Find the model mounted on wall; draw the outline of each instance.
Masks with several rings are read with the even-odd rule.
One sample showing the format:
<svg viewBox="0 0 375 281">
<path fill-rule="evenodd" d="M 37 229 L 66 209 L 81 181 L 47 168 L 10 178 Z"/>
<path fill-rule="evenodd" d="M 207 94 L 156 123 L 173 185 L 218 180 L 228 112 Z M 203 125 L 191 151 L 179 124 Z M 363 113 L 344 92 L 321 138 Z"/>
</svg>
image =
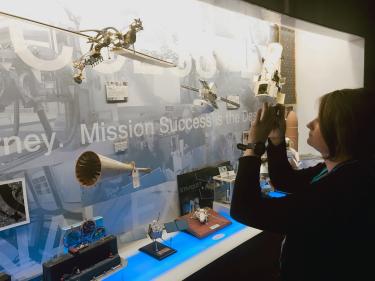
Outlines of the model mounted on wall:
<svg viewBox="0 0 375 281">
<path fill-rule="evenodd" d="M 254 76 L 254 92 L 256 97 L 268 96 L 276 100 L 278 104 L 284 104 L 284 100 L 285 94 L 281 93 L 281 89 L 285 82 L 285 77 L 281 77 L 280 72 L 280 64 L 283 48 L 280 43 L 270 43 L 267 48 L 266 54 L 262 58 L 262 65 L 260 74 Z"/>
<path fill-rule="evenodd" d="M 133 184 L 135 188 L 139 186 L 139 179 L 135 179 L 135 177 L 138 177 L 138 172 L 148 173 L 152 170 L 148 168 L 138 168 L 135 166 L 135 162 L 127 163 L 123 163 L 101 155 L 96 153 L 92 151 L 86 151 L 80 155 L 76 163 L 75 172 L 77 180 L 83 187 L 92 187 L 101 180 L 108 178 L 117 176 L 121 174 L 126 171 L 132 172 L 133 180 Z M 136 180 L 138 182 L 137 186 L 135 185 Z"/>
<path fill-rule="evenodd" d="M 139 19 L 135 19 L 133 23 L 130 24 L 129 29 L 125 34 L 122 33 L 113 27 L 107 27 L 100 30 L 81 30 L 80 33 L 93 32 L 97 34 L 93 37 L 88 37 L 88 43 L 90 43 L 90 50 L 86 53 L 82 55 L 79 59 L 73 62 L 73 65 L 77 72 L 74 75 L 74 82 L 81 83 L 84 78 L 83 75 L 83 71 L 86 66 L 94 66 L 100 63 L 104 60 L 101 53 L 103 48 L 110 48 L 111 51 L 114 48 L 123 48 L 128 49 L 131 45 L 135 52 L 134 45 L 136 41 L 136 33 L 143 30 L 142 21 Z"/>
<path fill-rule="evenodd" d="M 80 84 L 84 78 L 83 71 L 86 66 L 96 66 L 104 60 L 101 52 L 103 48 L 107 48 L 107 51 L 136 60 L 146 63 L 163 67 L 176 67 L 176 64 L 151 56 L 141 52 L 135 51 L 134 44 L 136 41 L 136 33 L 144 29 L 140 19 L 136 19 L 130 24 L 129 29 L 125 34 L 113 27 L 107 27 L 100 30 L 88 30 L 74 31 L 55 26 L 23 17 L 18 16 L 0 11 L 0 15 L 1 15 L 29 22 L 51 28 L 70 33 L 87 38 L 90 45 L 90 50 L 84 54 L 77 60 L 73 61 L 73 67 L 77 70 L 73 77 L 75 82 Z M 88 32 L 93 32 L 97 34 L 93 36 L 85 34 Z"/>
<path fill-rule="evenodd" d="M 235 108 L 239 108 L 240 104 L 236 102 L 223 97 L 219 97 L 217 94 L 216 86 L 213 82 L 209 83 L 207 81 L 199 79 L 200 82 L 202 87 L 199 89 L 192 87 L 184 85 L 181 85 L 182 88 L 197 92 L 199 93 L 199 99 L 195 99 L 193 103 L 194 103 L 194 105 L 202 107 L 206 107 L 205 113 L 211 112 L 218 108 L 217 101 L 222 101 L 231 105 L 235 107 Z"/>
<path fill-rule="evenodd" d="M 129 25 L 129 29 L 125 34 L 113 27 L 107 27 L 100 30 L 82 30 L 81 33 L 92 32 L 97 34 L 93 37 L 89 37 L 88 41 L 91 45 L 89 51 L 83 55 L 77 60 L 73 62 L 73 66 L 77 71 L 74 75 L 74 82 L 81 83 L 84 78 L 83 75 L 83 71 L 86 66 L 94 66 L 100 63 L 104 60 L 101 52 L 103 48 L 108 48 L 108 50 L 116 54 L 120 55 L 146 63 L 163 67 L 175 67 L 176 65 L 170 62 L 135 51 L 134 44 L 136 41 L 136 34 L 143 29 L 142 21 L 140 19 L 136 19 Z"/>
</svg>

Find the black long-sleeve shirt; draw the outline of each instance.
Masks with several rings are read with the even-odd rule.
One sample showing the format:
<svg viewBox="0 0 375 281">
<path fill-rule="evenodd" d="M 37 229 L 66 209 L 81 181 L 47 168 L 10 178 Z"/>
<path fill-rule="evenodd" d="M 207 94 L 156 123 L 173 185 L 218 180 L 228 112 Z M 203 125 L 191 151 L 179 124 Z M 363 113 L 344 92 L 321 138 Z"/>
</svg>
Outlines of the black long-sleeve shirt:
<svg viewBox="0 0 375 281">
<path fill-rule="evenodd" d="M 251 156 L 241 157 L 231 204 L 231 216 L 238 221 L 259 229 L 286 234 L 287 238 L 283 250 L 282 274 L 283 280 L 369 280 L 361 278 L 371 271 L 370 262 L 375 260 L 374 234 L 375 222 L 375 181 L 374 162 L 354 160 L 348 161 L 316 181 L 312 179 L 325 168 L 325 164 L 321 163 L 313 167 L 301 170 L 293 170 L 288 161 L 286 154 L 285 143 L 275 146 L 270 143 L 267 149 L 269 174 L 272 182 L 278 189 L 292 193 L 285 197 L 279 198 L 266 198 L 262 195 L 259 185 L 260 158 Z"/>
</svg>

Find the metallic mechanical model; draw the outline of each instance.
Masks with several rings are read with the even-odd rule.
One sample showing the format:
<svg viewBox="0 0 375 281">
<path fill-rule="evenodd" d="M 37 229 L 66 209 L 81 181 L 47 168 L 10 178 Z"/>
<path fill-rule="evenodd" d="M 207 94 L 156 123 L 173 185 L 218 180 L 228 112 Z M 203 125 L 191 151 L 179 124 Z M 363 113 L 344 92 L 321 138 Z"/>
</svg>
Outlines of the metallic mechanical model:
<svg viewBox="0 0 375 281">
<path fill-rule="evenodd" d="M 162 239 L 162 235 L 164 227 L 164 225 L 160 223 L 159 222 L 159 217 L 157 220 L 153 220 L 151 224 L 149 224 L 148 233 L 149 237 L 152 239 L 155 244 L 155 251 L 158 251 L 158 248 L 156 243 L 157 239 Z"/>
<path fill-rule="evenodd" d="M 193 103 L 194 103 L 194 105 L 203 107 L 207 107 L 207 111 L 211 112 L 215 110 L 213 109 L 218 109 L 217 100 L 219 100 L 227 103 L 232 105 L 237 108 L 239 108 L 240 104 L 226 98 L 220 97 L 217 94 L 216 86 L 213 82 L 209 83 L 207 81 L 199 79 L 200 82 L 202 86 L 201 90 L 190 86 L 181 85 L 182 88 L 194 91 L 199 93 L 200 97 L 199 99 L 195 99 Z"/>
<path fill-rule="evenodd" d="M 100 180 L 104 180 L 103 179 L 117 176 L 121 174 L 126 171 L 137 171 L 147 173 L 152 170 L 148 168 L 138 168 L 135 166 L 135 162 L 127 163 L 123 163 L 101 155 L 96 153 L 92 151 L 86 151 L 80 155 L 76 163 L 75 171 L 77 180 L 82 186 L 87 187 L 91 187 L 96 184 Z"/>
<path fill-rule="evenodd" d="M 144 29 L 140 19 L 136 19 L 130 24 L 129 29 L 125 34 L 112 27 L 107 27 L 100 30 L 88 30 L 74 31 L 55 26 L 30 19 L 3 12 L 0 11 L 0 15 L 18 19 L 51 28 L 81 36 L 87 38 L 89 43 L 91 44 L 89 51 L 73 62 L 73 67 L 77 70 L 73 77 L 75 82 L 81 83 L 84 78 L 83 75 L 83 71 L 87 65 L 93 67 L 100 63 L 104 60 L 101 52 L 103 48 L 107 48 L 110 52 L 146 63 L 163 67 L 176 67 L 175 64 L 134 50 L 134 44 L 136 41 L 136 33 Z M 96 36 L 91 36 L 84 34 L 87 32 L 95 32 Z"/>
<path fill-rule="evenodd" d="M 199 208 L 192 212 L 193 216 L 193 218 L 198 220 L 201 224 L 206 224 L 208 222 L 209 212 L 208 214 L 208 209 L 204 208 Z"/>
<path fill-rule="evenodd" d="M 160 260 L 176 252 L 176 250 L 157 241 L 159 239 L 164 241 L 162 237 L 163 231 L 165 229 L 167 233 L 186 230 L 189 226 L 185 220 L 176 220 L 163 224 L 159 222 L 160 215 L 159 213 L 158 219 L 154 220 L 149 224 L 147 234 L 151 238 L 153 242 L 147 245 L 140 248 L 139 250 L 147 254 L 148 254 L 157 259 Z"/>
<path fill-rule="evenodd" d="M 104 48 L 110 48 L 110 50 L 123 48 L 128 50 L 131 45 L 135 52 L 134 45 L 136 41 L 136 33 L 143 30 L 142 21 L 139 19 L 135 19 L 133 23 L 131 23 L 129 27 L 129 31 L 124 34 L 119 31 L 113 27 L 107 27 L 101 30 L 84 30 L 78 31 L 82 33 L 89 32 L 96 32 L 96 36 L 88 38 L 88 43 L 91 43 L 90 50 L 79 58 L 79 59 L 73 62 L 73 66 L 77 71 L 74 75 L 74 79 L 76 83 L 81 83 L 83 79 L 83 71 L 86 66 L 91 66 L 93 67 L 100 63 L 104 60 L 101 51 Z"/>
<path fill-rule="evenodd" d="M 280 72 L 280 64 L 283 48 L 280 43 L 270 43 L 267 48 L 266 54 L 262 58 L 262 66 L 260 74 L 256 75 L 253 80 L 254 84 L 254 92 L 256 97 L 267 96 L 277 100 L 277 103 L 282 104 L 284 103 L 285 94 L 281 93 L 281 89 L 285 82 L 285 77 L 281 77 Z"/>
<path fill-rule="evenodd" d="M 72 253 L 76 253 L 83 248 L 87 247 L 91 243 L 96 241 L 106 236 L 106 229 L 102 226 L 97 226 L 96 222 L 92 219 L 83 221 L 79 226 L 74 225 L 70 227 L 72 228 L 66 232 L 63 238 L 63 243 L 66 250 Z"/>
</svg>

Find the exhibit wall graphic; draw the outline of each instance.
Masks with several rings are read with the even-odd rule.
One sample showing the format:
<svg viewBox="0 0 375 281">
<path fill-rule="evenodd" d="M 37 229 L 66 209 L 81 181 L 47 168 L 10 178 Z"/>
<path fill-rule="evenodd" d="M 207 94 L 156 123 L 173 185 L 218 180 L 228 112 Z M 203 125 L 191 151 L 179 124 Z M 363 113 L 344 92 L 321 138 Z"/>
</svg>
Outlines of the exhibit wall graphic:
<svg viewBox="0 0 375 281">
<path fill-rule="evenodd" d="M 260 72 L 268 44 L 278 42 L 288 45 L 284 52 L 286 59 L 282 67 L 286 68 L 286 94 L 291 103 L 295 102 L 294 33 L 287 28 L 278 29 L 274 22 L 269 21 L 261 9 L 239 1 L 230 1 L 234 9 L 227 9 L 205 2 L 191 0 L 177 1 L 128 1 L 124 3 L 112 0 L 88 7 L 85 1 L 33 1 L 33 10 L 15 1 L 1 1 L 0 10 L 73 30 L 96 29 L 112 26 L 125 31 L 136 17 L 142 20 L 144 29 L 137 34 L 135 50 L 178 64 L 175 68 L 161 68 L 119 56 L 109 52 L 100 65 L 85 68 L 85 78 L 81 84 L 74 83 L 72 62 L 89 49 L 86 39 L 66 32 L 0 16 L 0 183 L 22 178 L 25 184 L 29 217 L 24 225 L 0 231 L 0 270 L 10 273 L 14 280 L 24 280 L 41 274 L 43 262 L 62 252 L 62 228 L 95 216 L 102 216 L 108 233 L 118 235 L 120 243 L 135 239 L 144 232 L 145 226 L 160 214 L 161 220 L 170 220 L 179 215 L 176 175 L 225 161 L 235 164 L 240 154 L 235 145 L 242 140 L 242 134 L 249 126 L 261 101 L 255 97 L 253 77 Z M 139 187 L 135 185 L 130 172 L 116 177 L 103 180 L 90 189 L 81 187 L 74 176 L 75 161 L 87 149 L 121 162 L 135 162 L 138 167 L 152 168 L 150 173 L 140 175 Z M 215 83 L 218 97 L 236 96 L 240 104 L 239 109 L 229 109 L 225 102 L 218 103 L 218 109 L 208 113 L 206 106 L 195 102 L 199 94 L 183 86 L 200 89 L 200 79 Z M 117 104 L 107 100 L 109 85 L 119 85 L 128 98 Z M 287 37 L 280 41 L 283 31 Z M 237 6 L 246 8 L 240 13 Z"/>
<path fill-rule="evenodd" d="M 12 179 L 14 180 L 0 182 L 0 231 L 14 227 L 24 224 L 29 223 L 29 218 L 27 197 L 24 179 Z"/>
<path fill-rule="evenodd" d="M 271 23 L 194 1 L 161 1 L 157 4 L 152 2 L 127 1 L 126 5 L 115 8 L 115 1 L 111 4 L 113 13 L 103 14 L 100 9 L 81 9 L 71 2 L 64 6 L 46 4 L 56 16 L 44 21 L 75 30 L 101 28 L 112 25 L 125 31 L 134 18 L 141 18 L 144 29 L 137 34 L 136 49 L 178 64 L 176 69 L 164 69 L 114 55 L 106 62 L 85 70 L 86 79 L 80 85 L 73 81 L 72 61 L 88 50 L 86 39 L 56 30 L 4 17 L 0 17 L 0 180 L 5 181 L 21 177 L 25 179 L 30 217 L 30 224 L 0 231 L 0 271 L 9 272 L 16 281 L 41 274 L 41 263 L 62 252 L 62 233 L 61 228 L 97 215 L 102 216 L 108 233 L 122 235 L 120 241 L 132 238 L 160 213 L 161 220 L 172 219 L 179 215 L 176 175 L 226 160 L 236 161 L 240 154 L 234 147 L 249 124 L 258 103 L 252 92 L 252 76 L 259 71 L 261 64 L 260 52 L 273 40 L 274 27 Z M 137 166 L 153 168 L 150 174 L 140 175 L 140 187 L 134 189 L 131 174 L 125 173 L 118 177 L 102 181 L 90 189 L 81 188 L 74 175 L 75 162 L 82 151 L 91 150 L 116 160 L 124 162 L 135 161 Z M 237 110 L 227 110 L 225 102 L 218 104 L 219 109 L 205 114 L 204 109 L 192 103 L 198 97 L 196 92 L 181 88 L 181 85 L 200 88 L 199 78 L 215 83 L 219 96 L 239 95 L 241 107 Z M 106 86 L 107 82 L 127 83 L 128 100 L 124 103 L 106 103 Z M 43 21 L 39 14 L 29 17 Z M 226 18 L 227 24 L 223 25 L 222 17 Z M 95 12 L 101 15 L 92 19 Z"/>
</svg>

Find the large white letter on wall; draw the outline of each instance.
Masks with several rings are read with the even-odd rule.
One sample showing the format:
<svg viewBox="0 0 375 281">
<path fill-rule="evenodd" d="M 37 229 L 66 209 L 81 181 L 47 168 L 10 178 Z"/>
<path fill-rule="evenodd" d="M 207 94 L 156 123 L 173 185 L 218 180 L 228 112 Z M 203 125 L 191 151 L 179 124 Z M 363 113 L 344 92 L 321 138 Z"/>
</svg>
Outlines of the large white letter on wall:
<svg viewBox="0 0 375 281">
<path fill-rule="evenodd" d="M 71 47 L 63 46 L 59 55 L 55 59 L 51 60 L 46 60 L 35 56 L 28 47 L 30 42 L 24 38 L 21 28 L 14 23 L 11 23 L 9 26 L 10 37 L 14 47 L 14 49 L 18 56 L 28 65 L 35 69 L 43 71 L 55 71 L 61 69 L 69 63 L 71 63 L 73 48 Z M 45 46 L 47 42 L 42 42 L 32 41 L 34 46 L 39 43 L 41 46 Z"/>
</svg>

